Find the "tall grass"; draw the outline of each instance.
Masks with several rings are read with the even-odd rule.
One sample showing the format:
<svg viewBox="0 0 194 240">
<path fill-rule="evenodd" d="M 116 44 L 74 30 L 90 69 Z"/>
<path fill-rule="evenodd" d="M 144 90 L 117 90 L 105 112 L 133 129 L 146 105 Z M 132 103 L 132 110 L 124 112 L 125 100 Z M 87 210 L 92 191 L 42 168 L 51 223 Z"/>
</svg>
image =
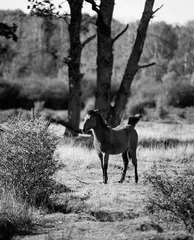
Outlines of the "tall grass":
<svg viewBox="0 0 194 240">
<path fill-rule="evenodd" d="M 19 231 L 22 229 L 27 229 L 32 228 L 35 224 L 38 218 L 40 218 L 40 214 L 41 212 L 28 204 L 13 190 L 9 191 L 4 189 L 1 191 L 0 204 L 0 223 L 5 222 L 5 223 L 9 222 L 11 226 L 13 226 L 14 231 Z"/>
</svg>

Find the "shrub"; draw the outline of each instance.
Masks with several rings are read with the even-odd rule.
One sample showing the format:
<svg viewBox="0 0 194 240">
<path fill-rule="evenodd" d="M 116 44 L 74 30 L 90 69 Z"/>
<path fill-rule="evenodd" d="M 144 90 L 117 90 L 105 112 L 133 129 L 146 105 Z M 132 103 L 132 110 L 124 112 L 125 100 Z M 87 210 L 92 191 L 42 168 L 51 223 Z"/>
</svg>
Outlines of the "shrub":
<svg viewBox="0 0 194 240">
<path fill-rule="evenodd" d="M 170 84 L 170 86 L 167 85 L 167 92 L 166 101 L 167 105 L 170 105 L 175 107 L 179 107 L 183 108 L 189 106 L 194 106 L 194 86 L 191 85 L 186 82 L 182 81 L 181 81 L 174 83 Z"/>
<path fill-rule="evenodd" d="M 163 219 L 169 221 L 182 222 L 185 226 L 187 230 L 192 231 L 194 230 L 194 194 L 193 196 L 194 188 L 194 172 L 186 170 L 181 175 L 176 172 L 174 176 L 170 175 L 165 172 L 161 174 L 157 173 L 156 165 L 152 170 L 151 174 L 146 174 L 146 180 L 151 184 L 153 192 L 150 195 L 148 199 L 148 203 L 147 207 L 148 211 L 159 219 Z"/>
<path fill-rule="evenodd" d="M 18 196 L 19 196 L 29 204 L 38 206 L 43 205 L 47 206 L 49 203 L 49 196 L 55 192 L 57 184 L 52 177 L 61 167 L 61 165 L 53 156 L 57 143 L 57 138 L 48 131 L 45 123 L 40 119 L 37 118 L 30 121 L 26 121 L 19 119 L 15 119 L 8 122 L 9 128 L 3 134 L 0 144 L 0 188 L 8 190 L 14 190 Z"/>
</svg>

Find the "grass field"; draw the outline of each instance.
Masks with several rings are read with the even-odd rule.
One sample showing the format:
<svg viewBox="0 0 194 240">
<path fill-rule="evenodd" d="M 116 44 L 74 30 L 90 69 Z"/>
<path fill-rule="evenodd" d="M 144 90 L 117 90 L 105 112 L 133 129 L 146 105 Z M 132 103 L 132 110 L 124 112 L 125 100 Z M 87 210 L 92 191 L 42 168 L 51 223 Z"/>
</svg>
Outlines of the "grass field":
<svg viewBox="0 0 194 240">
<path fill-rule="evenodd" d="M 109 180 L 107 185 L 102 184 L 102 173 L 99 160 L 94 149 L 90 149 L 83 142 L 89 143 L 93 140 L 78 141 L 73 139 L 66 141 L 62 139 L 62 144 L 58 147 L 55 154 L 60 160 L 64 164 L 64 168 L 55 176 L 56 180 L 71 189 L 71 193 L 61 193 L 58 199 L 63 213 L 47 214 L 42 217 L 41 222 L 41 227 L 35 233 L 39 235 L 28 235 L 21 239 L 75 239 L 94 240 L 155 239 L 192 239 L 192 236 L 185 230 L 184 226 L 181 222 L 171 223 L 160 220 L 156 221 L 148 212 L 146 207 L 149 199 L 152 193 L 152 189 L 149 183 L 145 181 L 145 176 L 151 174 L 153 166 L 157 167 L 158 174 L 165 171 L 173 178 L 174 172 L 181 175 L 185 169 L 189 169 L 193 168 L 194 154 L 194 125 L 188 124 L 189 125 L 140 122 L 136 128 L 139 135 L 139 146 L 137 151 L 139 183 L 135 185 L 134 176 L 134 169 L 132 163 L 129 164 L 126 180 L 123 184 L 118 184 L 121 174 L 123 165 L 122 160 L 120 155 L 111 156 L 109 162 L 109 167 L 108 172 Z M 64 129 L 53 125 L 50 129 L 60 136 Z"/>
</svg>

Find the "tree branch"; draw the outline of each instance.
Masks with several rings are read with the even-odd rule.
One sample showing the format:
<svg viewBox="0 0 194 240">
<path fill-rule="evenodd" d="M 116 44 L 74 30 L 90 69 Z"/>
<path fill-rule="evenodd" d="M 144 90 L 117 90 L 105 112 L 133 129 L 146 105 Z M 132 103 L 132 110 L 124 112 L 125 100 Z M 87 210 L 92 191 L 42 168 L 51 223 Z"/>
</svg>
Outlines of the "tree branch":
<svg viewBox="0 0 194 240">
<path fill-rule="evenodd" d="M 70 174 L 75 177 L 76 180 L 83 184 L 85 184 L 89 185 L 90 184 L 86 182 L 81 180 L 80 179 L 78 176 L 70 172 L 70 170 L 66 169 L 64 170 L 66 171 Z"/>
<path fill-rule="evenodd" d="M 124 34 L 124 32 L 128 29 L 129 25 L 130 24 L 127 24 L 123 31 L 120 32 L 117 36 L 112 39 L 112 43 L 113 45 L 115 41 L 123 34 Z"/>
<path fill-rule="evenodd" d="M 138 69 L 145 68 L 152 66 L 156 64 L 155 62 L 152 63 L 138 66 Z"/>
<path fill-rule="evenodd" d="M 161 6 L 154 11 L 153 10 L 152 16 L 159 10 L 164 6 L 162 4 Z"/>
<path fill-rule="evenodd" d="M 71 126 L 72 125 L 68 122 L 63 120 L 59 120 L 51 118 L 50 119 L 50 123 L 54 123 L 59 124 L 69 129 L 69 130 L 79 134 L 79 133 L 81 134 L 84 132 L 80 129 L 77 129 Z"/>
<path fill-rule="evenodd" d="M 87 44 L 91 41 L 96 37 L 96 34 L 95 34 L 91 36 L 84 41 L 81 45 L 81 49 L 83 49 L 85 46 Z"/>
<path fill-rule="evenodd" d="M 92 10 L 96 12 L 98 15 L 100 12 L 100 11 L 98 7 L 99 7 L 95 2 L 94 0 L 84 0 L 87 2 L 91 4 L 92 6 Z"/>
</svg>

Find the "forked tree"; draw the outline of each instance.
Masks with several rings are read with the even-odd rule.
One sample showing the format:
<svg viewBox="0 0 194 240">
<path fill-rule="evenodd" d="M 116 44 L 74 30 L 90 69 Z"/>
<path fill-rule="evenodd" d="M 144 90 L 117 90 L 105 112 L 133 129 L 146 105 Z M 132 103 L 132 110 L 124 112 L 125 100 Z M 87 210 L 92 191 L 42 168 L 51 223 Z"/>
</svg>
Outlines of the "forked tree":
<svg viewBox="0 0 194 240">
<path fill-rule="evenodd" d="M 97 61 L 97 85 L 96 102 L 96 106 L 101 112 L 101 113 L 107 120 L 111 126 L 117 126 L 120 122 L 123 116 L 126 105 L 129 97 L 131 85 L 137 71 L 143 68 L 151 66 L 156 63 L 150 63 L 142 65 L 139 65 L 140 58 L 143 50 L 145 40 L 148 27 L 150 21 L 154 15 L 160 8 L 153 11 L 154 0 L 146 0 L 142 16 L 138 26 L 136 38 L 130 55 L 127 64 L 118 92 L 117 92 L 115 101 L 113 106 L 111 106 L 110 93 L 112 72 L 113 68 L 113 45 L 116 40 L 124 33 L 127 27 L 120 33 L 116 37 L 112 38 L 111 35 L 111 29 L 112 15 L 114 8 L 115 0 L 101 0 L 99 5 L 96 4 L 95 0 L 85 0 L 92 5 L 92 9 L 97 13 L 97 19 L 96 23 L 97 27 L 97 54 L 98 52 Z"/>
<path fill-rule="evenodd" d="M 115 0 L 101 0 L 99 5 L 97 5 L 95 0 L 84 0 L 92 5 L 92 9 L 97 13 L 97 19 L 96 23 L 97 29 L 97 78 L 96 101 L 96 106 L 100 111 L 103 117 L 108 121 L 111 126 L 117 126 L 120 122 L 123 116 L 126 105 L 129 97 L 131 85 L 136 73 L 142 68 L 154 65 L 156 63 L 150 63 L 142 65 L 139 65 L 140 58 L 142 53 L 150 20 L 152 19 L 154 15 L 160 8 L 153 11 L 154 0 L 146 0 L 143 13 L 138 27 L 135 42 L 128 60 L 126 68 L 118 91 L 116 95 L 116 99 L 113 106 L 111 104 L 110 94 L 111 90 L 111 84 L 114 58 L 113 51 L 113 46 L 116 40 L 127 30 L 128 26 L 120 33 L 116 36 L 112 38 L 111 29 L 112 17 L 114 8 Z M 68 113 L 69 123 L 73 128 L 77 129 L 79 128 L 81 95 L 81 80 L 83 75 L 80 71 L 81 52 L 86 43 L 92 40 L 96 36 L 92 36 L 83 43 L 80 42 L 80 30 L 82 14 L 81 11 L 83 3 L 83 0 L 68 0 L 70 8 L 70 22 L 68 27 L 70 36 L 70 45 L 69 56 L 65 60 L 69 70 L 69 89 L 70 95 Z M 53 12 L 54 5 L 50 1 L 46 0 L 45 1 L 50 7 L 49 11 L 43 11 L 44 14 Z M 30 2 L 42 4 L 38 0 L 29 0 Z M 39 5 L 35 4 L 35 8 Z"/>
</svg>

